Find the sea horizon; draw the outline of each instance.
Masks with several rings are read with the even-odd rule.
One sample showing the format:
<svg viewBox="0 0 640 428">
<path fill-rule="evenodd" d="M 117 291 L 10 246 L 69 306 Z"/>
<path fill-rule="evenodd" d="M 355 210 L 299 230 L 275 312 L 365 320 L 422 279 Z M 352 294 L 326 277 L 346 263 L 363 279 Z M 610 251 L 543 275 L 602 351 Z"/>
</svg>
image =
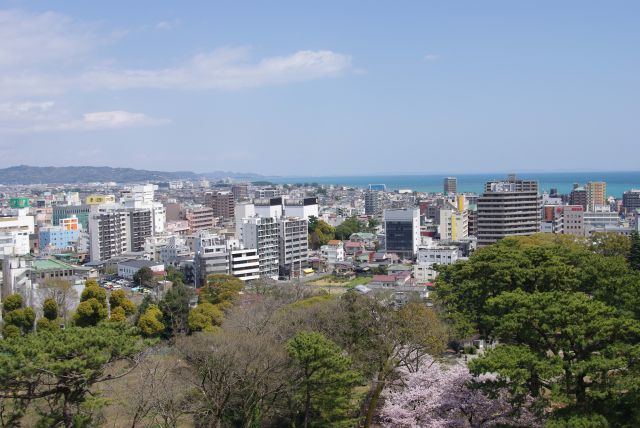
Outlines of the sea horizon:
<svg viewBox="0 0 640 428">
<path fill-rule="evenodd" d="M 292 176 L 266 177 L 269 181 L 279 184 L 314 183 L 325 185 L 330 185 L 366 188 L 370 184 L 384 184 L 389 191 L 402 190 L 406 189 L 421 192 L 443 192 L 443 178 L 448 177 L 456 177 L 458 181 L 458 191 L 465 193 L 479 193 L 483 190 L 485 181 L 507 178 L 508 173 L 475 173 L 473 174 L 412 174 L 396 175 L 388 174 L 366 175 L 312 176 Z M 535 180 L 539 182 L 540 192 L 548 192 L 555 188 L 561 194 L 570 192 L 574 183 L 583 185 L 590 181 L 604 181 L 607 185 L 607 196 L 621 197 L 624 191 L 640 188 L 640 171 L 595 171 L 593 172 L 544 172 L 540 173 L 530 172 L 515 174 L 519 178 Z"/>
</svg>

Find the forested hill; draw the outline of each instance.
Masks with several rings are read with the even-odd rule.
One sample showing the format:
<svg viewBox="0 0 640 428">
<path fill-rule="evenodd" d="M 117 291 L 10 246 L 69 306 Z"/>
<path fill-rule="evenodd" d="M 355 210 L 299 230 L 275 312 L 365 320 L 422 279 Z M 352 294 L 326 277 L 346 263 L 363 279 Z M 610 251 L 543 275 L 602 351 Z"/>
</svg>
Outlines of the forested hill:
<svg viewBox="0 0 640 428">
<path fill-rule="evenodd" d="M 50 167 L 40 167 L 21 165 L 0 169 L 0 184 L 10 185 L 21 184 L 38 184 L 42 183 L 53 184 L 65 184 L 95 182 L 125 182 L 156 181 L 182 179 L 196 179 L 200 176 L 192 172 L 170 172 L 143 170 L 128 168 L 121 168 L 86 166 Z"/>
</svg>

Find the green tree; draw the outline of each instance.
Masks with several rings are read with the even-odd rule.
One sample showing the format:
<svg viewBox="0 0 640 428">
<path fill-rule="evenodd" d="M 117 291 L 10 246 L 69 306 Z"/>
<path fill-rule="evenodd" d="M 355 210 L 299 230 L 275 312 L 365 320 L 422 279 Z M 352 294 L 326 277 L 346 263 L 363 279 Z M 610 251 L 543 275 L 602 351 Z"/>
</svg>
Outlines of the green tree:
<svg viewBox="0 0 640 428">
<path fill-rule="evenodd" d="M 370 233 L 375 233 L 375 232 L 380 224 L 380 221 L 373 217 L 371 217 L 368 222 L 368 224 L 366 228 L 366 231 Z"/>
<path fill-rule="evenodd" d="M 550 234 L 541 234 L 528 237 L 507 237 L 495 244 L 475 251 L 467 261 L 441 267 L 435 285 L 437 301 L 446 308 L 446 314 L 455 325 L 460 337 L 468 337 L 474 333 L 487 334 L 483 319 L 487 301 L 501 293 L 520 289 L 526 292 L 565 291 L 584 292 L 619 309 L 637 311 L 640 293 L 640 283 L 638 275 L 630 272 L 626 259 L 615 255 L 605 256 L 595 251 L 590 244 L 564 236 L 557 236 Z"/>
<path fill-rule="evenodd" d="M 615 390 L 617 394 L 624 394 L 623 389 L 614 385 L 628 385 L 629 376 L 637 376 L 637 363 L 633 362 L 640 350 L 636 344 L 640 338 L 640 323 L 634 319 L 621 317 L 615 309 L 582 293 L 556 291 L 527 293 L 521 290 L 506 292 L 487 301 L 487 325 L 492 337 L 499 338 L 502 344 L 471 363 L 471 370 L 477 373 L 498 373 L 500 377 L 499 383 L 507 384 L 514 396 L 521 399 L 524 392 L 544 401 L 548 398 L 564 404 L 566 410 L 573 408 L 583 414 L 599 409 L 605 411 L 612 406 L 606 397 Z M 544 391 L 552 391 L 552 395 L 546 395 Z"/>
<path fill-rule="evenodd" d="M 336 239 L 344 240 L 348 240 L 352 233 L 362 232 L 363 227 L 362 223 L 355 217 L 350 217 L 335 228 L 335 235 Z"/>
<path fill-rule="evenodd" d="M 117 306 L 111 310 L 110 318 L 109 320 L 113 322 L 123 322 L 127 320 L 126 316 L 127 316 L 125 311 L 122 306 Z"/>
<path fill-rule="evenodd" d="M 493 394 L 499 386 L 508 388 L 513 400 L 520 403 L 527 394 L 534 398 L 536 407 L 552 412 L 551 419 L 561 426 L 582 426 L 571 421 L 574 416 L 583 421 L 606 419 L 611 426 L 637 426 L 640 422 L 640 412 L 635 404 L 640 397 L 639 366 L 640 346 L 640 327 L 638 306 L 640 293 L 640 274 L 630 270 L 625 255 L 624 242 L 611 235 L 596 235 L 593 241 L 550 235 L 505 238 L 491 246 L 478 250 L 466 261 L 442 268 L 436 283 L 437 300 L 443 308 L 443 312 L 453 321 L 460 335 L 466 337 L 476 332 L 487 339 L 498 339 L 499 345 L 473 360 L 469 367 L 475 374 L 490 373 L 499 377 L 481 386 Z"/>
<path fill-rule="evenodd" d="M 337 335 L 341 343 L 353 357 L 360 369 L 370 380 L 370 388 L 366 404 L 365 427 L 371 426 L 379 398 L 386 383 L 394 380 L 400 367 L 410 367 L 417 368 L 426 354 L 437 355 L 444 351 L 449 337 L 448 328 L 438 317 L 434 311 L 419 303 L 410 303 L 397 310 L 392 306 L 369 296 L 362 296 L 352 291 L 345 294 L 340 302 L 339 312 L 334 315 L 339 331 Z"/>
<path fill-rule="evenodd" d="M 188 317 L 190 309 L 190 303 L 194 296 L 193 289 L 182 284 L 178 283 L 173 285 L 167 292 L 158 305 L 163 317 L 162 322 L 164 326 L 164 330 L 163 337 L 169 337 L 188 333 Z"/>
<path fill-rule="evenodd" d="M 107 318 L 108 312 L 106 306 L 101 303 L 97 298 L 91 298 L 90 299 L 82 301 L 78 306 L 75 313 L 72 318 L 73 324 L 80 327 L 96 326 L 101 321 Z"/>
<path fill-rule="evenodd" d="M 28 307 L 24 307 L 24 301 L 21 295 L 17 294 L 11 294 L 4 300 L 2 310 L 4 323 L 2 332 L 3 336 L 10 337 L 27 334 L 33 331 L 36 315 L 32 308 Z"/>
<path fill-rule="evenodd" d="M 231 275 L 217 274 L 207 276 L 207 285 L 206 285 L 200 289 L 199 298 L 199 303 L 207 302 L 216 305 L 222 310 L 226 310 L 235 304 L 239 296 L 239 292 L 243 289 L 244 285 L 241 280 Z"/>
<path fill-rule="evenodd" d="M 90 283 L 88 279 L 82 292 L 80 297 L 80 301 L 83 302 L 94 299 L 105 308 L 107 307 L 107 295 L 105 289 L 101 288 L 95 281 L 91 282 Z"/>
<path fill-rule="evenodd" d="M 32 308 L 26 307 L 27 308 L 16 309 L 4 314 L 4 321 L 3 334 L 14 334 L 17 328 L 21 335 L 32 333 L 36 316 L 35 312 Z"/>
<path fill-rule="evenodd" d="M 594 251 L 605 256 L 620 256 L 626 259 L 629 257 L 631 249 L 631 241 L 627 236 L 613 232 L 596 232 L 591 235 L 591 245 Z"/>
<path fill-rule="evenodd" d="M 96 279 L 94 278 L 87 278 L 85 282 L 85 288 L 88 287 L 99 287 L 99 285 Z"/>
<path fill-rule="evenodd" d="M 5 324 L 3 327 L 2 334 L 4 339 L 20 337 L 22 333 L 20 328 L 14 325 L 10 324 Z"/>
<path fill-rule="evenodd" d="M 8 296 L 4 299 L 3 306 L 3 315 L 11 311 L 16 310 L 22 308 L 23 304 L 23 299 L 21 295 L 16 293 L 17 294 L 12 294 Z"/>
<path fill-rule="evenodd" d="M 207 302 L 201 303 L 195 308 L 190 311 L 188 318 L 188 323 L 190 331 L 194 332 L 201 331 L 207 331 L 211 332 L 216 330 L 216 328 L 222 323 L 223 313 L 217 306 Z"/>
<path fill-rule="evenodd" d="M 168 265 L 166 268 L 166 280 L 170 281 L 175 285 L 180 284 L 184 284 L 185 282 L 185 278 L 184 274 L 175 268 L 174 266 Z"/>
<path fill-rule="evenodd" d="M 298 369 L 298 375 L 294 382 L 297 386 L 301 411 L 302 425 L 306 428 L 310 426 L 353 426 L 355 422 L 352 401 L 353 389 L 359 378 L 358 373 L 351 369 L 351 361 L 336 344 L 318 332 L 300 332 L 287 343 L 287 349 Z"/>
<path fill-rule="evenodd" d="M 36 324 L 36 331 L 39 333 L 43 331 L 53 331 L 58 330 L 60 329 L 59 322 L 58 320 L 51 320 L 45 317 L 38 319 L 38 320 Z"/>
<path fill-rule="evenodd" d="M 319 220 L 316 216 L 311 215 L 308 219 L 308 233 L 311 234 L 315 231 Z"/>
<path fill-rule="evenodd" d="M 547 423 L 546 428 L 609 428 L 609 422 L 601 415 L 574 415 L 564 418 L 553 419 Z"/>
<path fill-rule="evenodd" d="M 43 303 L 43 318 L 40 318 L 37 322 L 37 326 L 36 330 L 39 332 L 47 330 L 48 331 L 54 331 L 59 329 L 62 322 L 59 316 L 58 304 L 54 298 L 47 298 Z"/>
<path fill-rule="evenodd" d="M 629 264 L 631 268 L 637 271 L 640 271 L 640 234 L 638 231 L 634 231 L 631 235 L 631 245 L 629 257 Z"/>
<path fill-rule="evenodd" d="M 162 322 L 163 318 L 163 314 L 157 305 L 151 304 L 147 309 L 141 316 L 138 321 L 137 325 L 142 333 L 144 337 L 157 337 L 165 330 L 165 326 Z"/>
<path fill-rule="evenodd" d="M 335 228 L 322 220 L 318 220 L 313 231 L 310 235 L 310 241 L 312 248 L 317 249 L 321 246 L 327 244 L 331 240 L 335 238 Z"/>
<path fill-rule="evenodd" d="M 78 294 L 76 290 L 70 281 L 52 278 L 45 281 L 43 285 L 39 290 L 45 299 L 50 298 L 54 300 L 58 307 L 59 316 L 66 322 L 68 319 L 68 315 L 74 302 L 77 298 Z M 97 285 L 94 279 L 93 284 Z M 93 282 L 89 282 L 90 285 Z"/>
<path fill-rule="evenodd" d="M 58 309 L 58 305 L 53 298 L 47 298 L 43 303 L 43 314 L 46 319 L 53 321 L 58 319 L 59 313 Z"/>
<path fill-rule="evenodd" d="M 148 285 L 152 283 L 153 279 L 153 272 L 150 268 L 146 267 L 141 267 L 133 276 L 133 280 L 136 285 Z"/>
<path fill-rule="evenodd" d="M 127 373 L 134 364 L 134 357 L 140 349 L 141 344 L 134 329 L 121 325 L 102 325 L 97 327 L 81 328 L 73 327 L 0 341 L 0 396 L 11 399 L 10 405 L 0 407 L 0 418 L 6 426 L 19 426 L 22 417 L 36 400 L 46 400 L 47 406 L 39 406 L 32 414 L 39 413 L 42 418 L 36 426 L 62 426 L 66 427 L 87 426 L 91 421 L 91 413 L 86 413 L 84 405 L 89 397 L 90 391 L 98 383 L 119 377 Z"/>
<path fill-rule="evenodd" d="M 110 293 L 109 302 L 112 311 L 116 308 L 121 307 L 124 311 L 125 315 L 128 316 L 134 313 L 136 308 L 132 301 L 127 298 L 124 290 L 117 290 Z"/>
</svg>

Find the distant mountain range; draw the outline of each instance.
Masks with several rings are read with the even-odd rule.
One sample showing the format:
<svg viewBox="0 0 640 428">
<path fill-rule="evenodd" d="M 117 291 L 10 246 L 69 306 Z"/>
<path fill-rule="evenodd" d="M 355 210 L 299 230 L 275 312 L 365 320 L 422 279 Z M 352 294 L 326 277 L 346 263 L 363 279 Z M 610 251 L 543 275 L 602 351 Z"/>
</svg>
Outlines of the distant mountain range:
<svg viewBox="0 0 640 428">
<path fill-rule="evenodd" d="M 187 171 L 168 172 L 160 171 L 141 170 L 130 168 L 121 168 L 86 166 L 52 167 L 41 167 L 20 165 L 11 167 L 0 169 L 0 184 L 8 185 L 25 184 L 69 184 L 99 182 L 115 182 L 120 183 L 154 181 L 166 181 L 183 179 L 196 180 L 201 178 L 214 179 L 231 178 L 249 180 L 249 181 L 264 178 L 260 175 L 248 173 L 239 173 L 220 171 L 200 174 Z"/>
</svg>

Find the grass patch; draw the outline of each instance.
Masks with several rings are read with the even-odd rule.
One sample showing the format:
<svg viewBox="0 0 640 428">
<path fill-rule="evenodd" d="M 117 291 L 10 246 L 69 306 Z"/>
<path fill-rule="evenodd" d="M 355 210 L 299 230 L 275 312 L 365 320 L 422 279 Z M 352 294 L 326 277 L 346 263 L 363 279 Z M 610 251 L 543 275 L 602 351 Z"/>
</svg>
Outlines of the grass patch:
<svg viewBox="0 0 640 428">
<path fill-rule="evenodd" d="M 327 287 L 338 287 L 351 288 L 358 285 L 366 285 L 371 281 L 372 277 L 357 277 L 350 280 L 333 275 L 329 275 L 316 280 L 311 282 L 308 284 L 313 285 Z"/>
</svg>

